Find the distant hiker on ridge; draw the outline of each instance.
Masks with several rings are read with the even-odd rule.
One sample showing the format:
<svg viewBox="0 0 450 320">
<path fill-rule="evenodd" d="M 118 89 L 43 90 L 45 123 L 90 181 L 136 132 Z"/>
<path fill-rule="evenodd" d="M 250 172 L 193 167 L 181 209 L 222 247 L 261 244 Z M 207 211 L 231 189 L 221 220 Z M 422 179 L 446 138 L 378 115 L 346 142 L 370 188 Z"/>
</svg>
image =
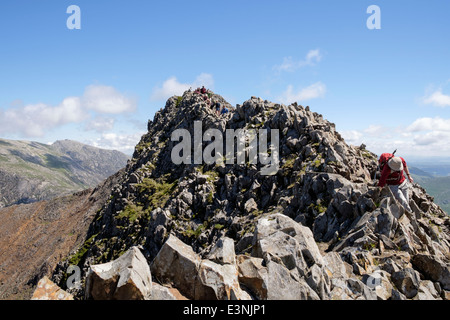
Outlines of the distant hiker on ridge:
<svg viewBox="0 0 450 320">
<path fill-rule="evenodd" d="M 412 211 L 409 205 L 409 189 L 408 184 L 403 172 L 405 172 L 410 182 L 413 183 L 413 179 L 410 175 L 406 162 L 402 157 L 397 157 L 393 154 L 387 153 L 383 153 L 380 157 L 379 161 L 381 173 L 381 176 L 379 181 L 378 186 L 382 188 L 387 184 L 390 189 L 396 198 L 402 205 L 405 209 L 411 212 Z"/>
<path fill-rule="evenodd" d="M 221 115 L 226 114 L 229 112 L 228 108 L 227 108 L 224 106 L 221 111 L 220 113 Z"/>
<path fill-rule="evenodd" d="M 220 114 L 221 104 L 218 102 L 216 102 L 215 105 L 216 115 L 219 115 Z"/>
</svg>

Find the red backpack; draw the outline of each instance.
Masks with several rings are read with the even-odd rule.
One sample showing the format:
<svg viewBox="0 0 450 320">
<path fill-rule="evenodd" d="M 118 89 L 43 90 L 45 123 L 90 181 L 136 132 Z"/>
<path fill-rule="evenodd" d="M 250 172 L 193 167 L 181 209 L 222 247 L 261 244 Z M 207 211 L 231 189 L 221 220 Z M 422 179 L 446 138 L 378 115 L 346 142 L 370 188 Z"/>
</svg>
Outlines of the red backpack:
<svg viewBox="0 0 450 320">
<path fill-rule="evenodd" d="M 390 153 L 385 153 L 381 154 L 379 161 L 379 163 L 380 173 L 383 169 L 383 168 L 387 163 L 390 159 L 394 157 L 397 150 L 395 150 L 392 154 Z"/>
</svg>

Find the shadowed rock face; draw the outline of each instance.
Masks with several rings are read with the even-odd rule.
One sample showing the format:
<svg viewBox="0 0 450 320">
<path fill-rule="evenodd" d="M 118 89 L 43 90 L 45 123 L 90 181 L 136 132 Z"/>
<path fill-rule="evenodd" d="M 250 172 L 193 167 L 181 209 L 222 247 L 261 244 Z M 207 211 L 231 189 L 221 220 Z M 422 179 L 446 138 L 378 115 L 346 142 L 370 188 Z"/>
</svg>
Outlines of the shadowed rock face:
<svg viewBox="0 0 450 320">
<path fill-rule="evenodd" d="M 82 269 L 82 283 L 91 266 L 113 261 L 137 245 L 151 267 L 152 279 L 159 285 L 154 288 L 176 288 L 186 297 L 194 299 L 423 299 L 428 296 L 437 299 L 449 297 L 444 276 L 449 270 L 449 218 L 417 184 L 411 187 L 411 212 L 405 212 L 387 188 L 380 191 L 371 180 L 376 170 L 377 156 L 364 148 L 347 145 L 331 123 L 318 114 L 296 104 L 285 106 L 253 97 L 234 109 L 219 95 L 212 93 L 205 95 L 185 91 L 183 97 L 172 97 L 148 125 L 148 133 L 143 136 L 126 168 L 123 180 L 112 188 L 111 195 L 90 225 L 86 241 L 80 250 L 58 264 L 52 279 L 64 288 L 65 270 L 74 261 Z M 171 158 L 171 151 L 178 142 L 170 138 L 175 129 L 185 129 L 194 137 L 194 121 L 201 121 L 203 131 L 215 129 L 224 134 L 227 129 L 279 129 L 279 169 L 272 175 L 261 175 L 262 163 L 228 164 L 175 164 Z M 219 101 L 231 109 L 228 114 L 218 117 L 206 99 Z M 85 297 L 83 287 L 69 291 L 77 298 Z M 431 273 L 435 265 L 439 266 L 439 274 Z M 210 143 L 203 142 L 202 151 Z M 252 152 L 248 145 L 245 154 Z"/>
</svg>

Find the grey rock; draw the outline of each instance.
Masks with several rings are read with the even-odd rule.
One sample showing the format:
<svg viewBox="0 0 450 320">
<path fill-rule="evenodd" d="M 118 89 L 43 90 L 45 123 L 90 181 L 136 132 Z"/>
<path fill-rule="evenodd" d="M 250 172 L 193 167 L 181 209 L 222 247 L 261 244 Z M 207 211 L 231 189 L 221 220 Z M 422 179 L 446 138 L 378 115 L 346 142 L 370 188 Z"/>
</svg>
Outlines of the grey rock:
<svg viewBox="0 0 450 320">
<path fill-rule="evenodd" d="M 436 287 L 432 281 L 428 280 L 423 280 L 425 281 L 421 281 L 419 286 L 417 295 L 413 298 L 415 299 L 420 300 L 442 300 L 439 293 L 436 289 Z"/>
<path fill-rule="evenodd" d="M 306 278 L 306 281 L 311 288 L 318 294 L 321 299 L 327 299 L 330 292 L 331 284 L 328 273 L 324 271 L 324 267 L 320 267 L 316 264 L 311 267 L 311 268 Z"/>
<path fill-rule="evenodd" d="M 192 248 L 184 243 L 176 237 L 171 234 L 151 264 L 152 273 L 157 280 L 164 284 L 172 285 L 189 298 L 195 298 L 195 288 L 193 284 L 196 282 L 198 276 L 198 272 L 201 262 L 201 258 L 194 252 Z"/>
<path fill-rule="evenodd" d="M 239 274 L 239 282 L 250 290 L 258 299 L 263 300 L 267 299 L 268 273 L 267 268 L 263 264 L 264 260 L 261 258 L 251 257 L 243 255 L 239 255 L 237 258 L 237 263 Z"/>
<path fill-rule="evenodd" d="M 171 292 L 169 288 L 163 286 L 157 283 L 152 283 L 152 287 L 151 294 L 148 300 L 178 300 L 176 296 Z"/>
<path fill-rule="evenodd" d="M 147 299 L 151 293 L 152 283 L 150 269 L 144 256 L 137 247 L 132 247 L 124 254 L 116 260 L 103 264 L 95 265 L 91 265 L 87 276 L 86 285 L 86 298 L 97 300 L 140 300 Z"/>
<path fill-rule="evenodd" d="M 208 255 L 207 258 L 208 259 L 220 264 L 236 264 L 235 258 L 236 258 L 235 254 L 234 243 L 233 239 L 226 237 L 222 237 L 224 238 L 219 239 L 214 247 Z"/>
<path fill-rule="evenodd" d="M 377 296 L 374 290 L 371 289 L 361 281 L 357 279 L 353 278 L 348 278 L 347 281 L 348 286 L 351 291 L 358 296 L 358 298 L 366 300 L 377 300 Z"/>
<path fill-rule="evenodd" d="M 275 256 L 280 256 L 288 268 L 292 269 L 295 265 L 299 268 L 301 273 L 303 268 L 314 264 L 323 265 L 323 258 L 314 239 L 312 232 L 309 228 L 301 225 L 285 215 L 278 213 L 274 213 L 259 219 L 256 228 L 254 238 L 254 256 L 263 257 L 265 253 L 270 253 Z"/>
<path fill-rule="evenodd" d="M 268 274 L 267 291 L 267 300 L 319 300 L 320 298 L 317 294 L 306 282 L 302 277 L 298 281 L 294 279 L 288 269 L 282 265 L 273 261 L 269 261 L 267 265 Z"/>
<path fill-rule="evenodd" d="M 238 273 L 236 265 L 227 264 L 221 265 L 209 260 L 203 260 L 200 265 L 199 268 L 197 281 L 194 282 L 195 292 L 194 298 L 197 300 L 251 300 L 251 297 L 244 291 L 240 287 L 238 279 Z"/>
<path fill-rule="evenodd" d="M 443 289 L 450 290 L 450 265 L 447 263 L 445 263 L 439 259 L 428 254 L 417 254 L 413 256 L 413 257 L 411 262 L 416 268 L 432 280 L 440 283 Z"/>
<path fill-rule="evenodd" d="M 400 292 L 402 293 L 409 299 L 413 298 L 418 292 L 420 284 L 420 276 L 418 272 L 410 268 L 406 268 L 400 271 L 392 273 L 392 281 Z"/>
<path fill-rule="evenodd" d="M 420 253 L 435 257 L 445 268 L 450 245 L 448 218 L 418 186 L 411 187 L 411 212 L 405 212 L 387 187 L 380 191 L 371 181 L 377 166 L 377 156 L 364 148 L 348 145 L 336 131 L 336 126 L 308 108 L 294 104 L 287 106 L 275 104 L 253 97 L 235 109 L 230 106 L 230 116 L 218 117 L 208 104 L 208 99 L 230 105 L 222 97 L 211 92 L 207 95 L 186 92 L 180 97 L 170 97 L 165 108 L 156 113 L 126 169 L 126 183 L 119 184 L 106 208 L 102 209 L 90 231 L 102 243 L 92 245 L 83 259 L 96 259 L 108 250 L 126 248 L 145 238 L 146 255 L 153 257 L 152 274 L 160 284 L 177 288 L 189 298 L 216 299 L 246 299 L 245 289 L 256 299 L 386 299 L 409 298 L 412 294 L 408 281 L 425 296 L 435 296 L 427 283 L 421 290 L 414 273 L 402 277 L 398 273 L 412 267 L 439 286 L 445 286 L 445 273 L 432 275 L 418 258 L 416 263 L 410 263 L 410 257 Z M 280 170 L 273 176 L 261 175 L 261 164 L 199 164 L 173 165 L 169 149 L 176 143 L 169 138 L 174 129 L 185 129 L 193 133 L 194 121 L 201 121 L 203 130 L 249 129 L 268 128 L 280 130 Z M 142 209 L 137 218 L 127 219 L 116 212 L 134 204 Z M 245 258 L 239 255 L 236 263 L 235 248 L 237 253 L 251 255 Z M 445 296 L 445 289 L 435 291 Z M 244 153 L 248 154 L 251 149 L 245 148 Z M 182 241 L 173 239 L 176 234 Z"/>
<path fill-rule="evenodd" d="M 371 274 L 367 274 L 362 277 L 363 283 L 367 285 L 369 288 L 374 290 L 378 300 L 389 300 L 392 296 L 392 291 L 393 287 L 390 281 L 390 274 L 383 270 L 377 270 Z"/>
<path fill-rule="evenodd" d="M 325 270 L 330 278 L 343 279 L 349 278 L 348 277 L 348 275 L 345 263 L 337 252 L 328 252 L 324 257 L 324 266 Z"/>
<path fill-rule="evenodd" d="M 247 214 L 251 213 L 253 211 L 258 210 L 258 206 L 256 202 L 253 198 L 251 198 L 245 202 L 244 209 Z"/>
</svg>

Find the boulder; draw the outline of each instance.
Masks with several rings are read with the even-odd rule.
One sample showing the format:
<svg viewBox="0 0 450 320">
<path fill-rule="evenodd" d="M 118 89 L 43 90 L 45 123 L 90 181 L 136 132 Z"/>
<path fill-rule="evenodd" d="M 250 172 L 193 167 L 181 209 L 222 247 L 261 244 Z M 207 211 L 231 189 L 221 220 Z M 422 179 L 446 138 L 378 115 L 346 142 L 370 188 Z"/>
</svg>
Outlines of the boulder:
<svg viewBox="0 0 450 320">
<path fill-rule="evenodd" d="M 361 281 L 358 279 L 354 278 L 350 278 L 348 279 L 347 280 L 347 285 L 348 287 L 356 297 L 356 299 L 361 300 L 377 300 L 377 296 L 374 290 L 373 290 L 366 285 Z"/>
<path fill-rule="evenodd" d="M 194 282 L 195 293 L 194 300 L 251 300 L 250 296 L 245 291 L 241 290 L 238 279 L 238 271 L 236 266 L 228 264 L 221 265 L 209 260 L 203 260 L 199 267 L 197 281 Z"/>
<path fill-rule="evenodd" d="M 253 198 L 251 198 L 245 202 L 244 207 L 245 212 L 248 214 L 256 210 L 258 210 L 258 206 L 256 202 Z"/>
<path fill-rule="evenodd" d="M 187 298 L 182 295 L 177 289 L 173 288 L 169 288 L 161 285 L 157 283 L 153 282 L 152 287 L 151 294 L 148 300 L 187 300 Z"/>
<path fill-rule="evenodd" d="M 253 256 L 263 258 L 268 253 L 274 256 L 278 256 L 290 271 L 295 265 L 301 274 L 305 272 L 304 268 L 312 266 L 314 264 L 323 265 L 323 258 L 317 245 L 310 229 L 298 223 L 292 219 L 280 213 L 276 213 L 260 218 L 258 221 L 254 235 L 253 246 Z"/>
<path fill-rule="evenodd" d="M 201 258 L 194 252 L 192 248 L 184 243 L 175 236 L 171 235 L 170 236 L 161 248 L 151 265 L 151 271 L 155 278 L 162 283 L 174 286 L 183 294 L 192 299 L 195 297 L 195 288 L 194 284 L 197 280 L 198 272 L 201 262 Z"/>
<path fill-rule="evenodd" d="M 420 284 L 420 276 L 418 272 L 411 268 L 406 268 L 400 271 L 392 273 L 391 277 L 392 281 L 400 292 L 402 293 L 409 299 L 413 298 L 418 292 Z"/>
<path fill-rule="evenodd" d="M 220 264 L 236 264 L 235 258 L 235 254 L 234 243 L 233 239 L 226 237 L 222 237 L 224 238 L 219 239 L 207 257 L 208 259 Z"/>
<path fill-rule="evenodd" d="M 294 279 L 288 269 L 281 264 L 271 261 L 269 261 L 267 265 L 268 274 L 267 289 L 267 300 L 320 300 L 320 298 L 317 294 L 306 282 L 303 278 Z"/>
<path fill-rule="evenodd" d="M 149 266 L 145 258 L 138 247 L 132 247 L 127 252 L 117 259 L 104 264 L 95 265 L 91 265 L 88 272 L 86 280 L 86 299 L 103 300 L 143 300 L 148 298 L 151 292 L 152 286 L 152 280 Z"/>
<path fill-rule="evenodd" d="M 363 275 L 362 280 L 368 287 L 374 290 L 378 300 L 386 300 L 390 299 L 392 295 L 392 291 L 393 287 L 390 281 L 390 277 L 389 273 L 383 270 L 377 270 L 370 274 Z"/>
<path fill-rule="evenodd" d="M 320 267 L 316 264 L 311 267 L 311 268 L 306 278 L 306 281 L 311 288 L 318 294 L 321 299 L 327 299 L 330 292 L 331 285 L 330 280 L 328 273 L 324 271 L 324 266 Z"/>
<path fill-rule="evenodd" d="M 31 299 L 32 300 L 74 300 L 73 296 L 67 292 L 63 290 L 49 279 L 48 277 L 44 276 L 38 283 L 36 288 Z"/>
<path fill-rule="evenodd" d="M 414 267 L 424 274 L 430 279 L 436 282 L 439 282 L 444 290 L 450 290 L 450 266 L 437 258 L 427 254 L 417 254 L 413 256 L 411 261 Z"/>
<path fill-rule="evenodd" d="M 266 267 L 263 264 L 263 258 L 252 257 L 244 255 L 239 255 L 237 258 L 237 263 L 239 275 L 239 282 L 251 291 L 258 299 L 263 300 L 267 299 L 268 272 Z"/>
<path fill-rule="evenodd" d="M 276 231 L 276 232 L 261 238 L 258 242 L 258 251 L 256 251 L 256 256 L 266 260 L 271 259 L 284 265 L 289 270 L 293 270 L 297 269 L 302 275 L 306 275 L 308 270 L 308 266 L 304 258 L 298 243 L 296 240 L 287 234 L 281 231 Z"/>
<path fill-rule="evenodd" d="M 420 282 L 420 284 L 417 295 L 413 298 L 415 299 L 420 300 L 442 300 L 439 293 L 436 289 L 436 287 L 432 281 L 428 280 L 425 280 Z"/>
<path fill-rule="evenodd" d="M 331 278 L 344 279 L 348 277 L 347 269 L 345 263 L 337 252 L 328 252 L 324 257 L 324 268 L 329 278 Z"/>
</svg>

